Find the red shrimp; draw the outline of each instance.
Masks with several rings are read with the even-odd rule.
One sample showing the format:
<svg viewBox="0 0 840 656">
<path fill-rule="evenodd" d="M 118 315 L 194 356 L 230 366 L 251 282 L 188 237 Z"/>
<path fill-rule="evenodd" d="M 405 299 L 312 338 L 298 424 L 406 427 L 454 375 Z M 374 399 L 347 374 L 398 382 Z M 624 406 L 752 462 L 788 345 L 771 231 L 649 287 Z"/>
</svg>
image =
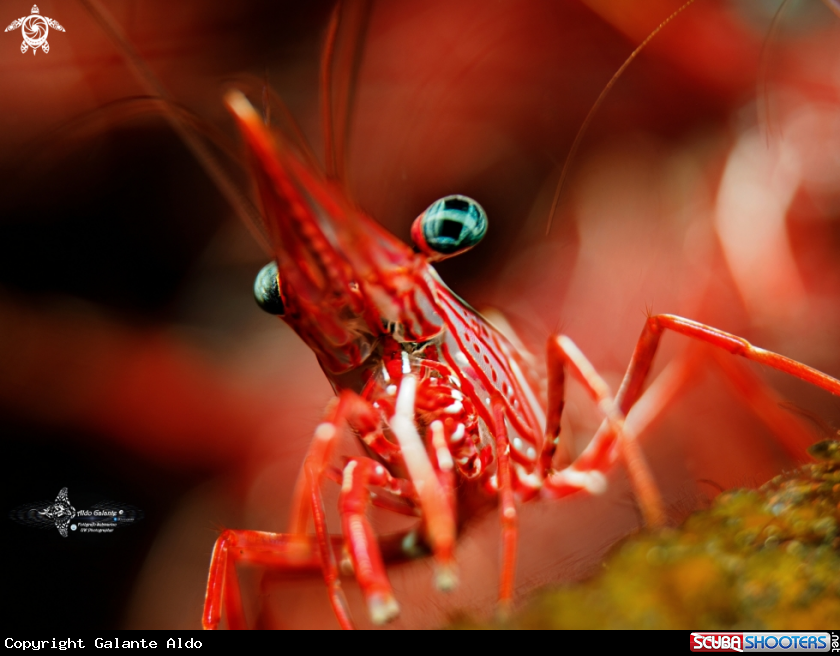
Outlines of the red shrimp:
<svg viewBox="0 0 840 656">
<path fill-rule="evenodd" d="M 225 392 L 223 386 L 219 385 L 222 395 L 216 395 L 214 386 L 212 399 L 219 399 L 217 403 L 210 402 L 224 419 L 224 423 L 217 423 L 213 424 L 216 414 L 205 414 L 201 423 L 190 417 L 196 407 L 201 407 L 197 398 L 195 404 L 187 405 L 175 400 L 170 391 L 181 389 L 177 384 L 170 387 L 168 379 L 166 386 L 156 385 L 158 394 L 144 394 L 141 390 L 145 388 L 141 385 L 135 387 L 129 386 L 133 403 L 128 403 L 129 397 L 124 386 L 118 386 L 114 388 L 114 399 L 108 398 L 101 405 L 89 410 L 79 410 L 72 408 L 67 411 L 70 423 L 81 421 L 83 425 L 105 426 L 103 430 L 111 432 L 116 440 L 122 440 L 139 453 L 146 454 L 151 454 L 162 461 L 170 462 L 174 460 L 179 463 L 190 461 L 190 449 L 196 450 L 195 461 L 215 463 L 226 461 L 231 463 L 240 461 L 230 443 L 241 441 L 244 448 L 245 435 L 250 432 L 264 432 L 265 417 L 258 417 L 251 409 L 259 407 L 259 403 L 246 399 L 242 399 L 242 407 L 248 407 L 247 413 L 226 412 L 227 402 L 236 396 L 238 402 L 241 395 Z M 609 296 L 610 292 L 605 290 L 603 282 L 618 271 L 622 270 L 620 266 L 612 266 L 617 261 L 621 261 L 623 254 L 621 250 L 612 250 L 600 255 L 596 264 L 599 270 L 609 272 L 597 278 L 588 277 L 590 269 L 586 268 L 587 263 L 580 257 L 576 264 L 573 256 L 570 264 L 566 264 L 553 252 L 550 260 L 539 256 L 543 251 L 548 252 L 550 246 L 556 251 L 562 242 L 555 242 L 541 250 L 521 248 L 521 252 L 517 253 L 520 249 L 520 244 L 516 244 L 517 248 L 502 252 L 502 256 L 498 256 L 498 248 L 494 251 L 491 244 L 491 258 L 498 259 L 499 271 L 497 275 L 497 282 L 496 303 L 501 297 L 503 306 L 508 305 L 522 313 L 534 313 L 534 305 L 539 305 L 540 309 L 547 308 L 549 304 L 544 301 L 535 302 L 532 297 L 549 298 L 547 283 L 551 275 L 551 270 L 547 267 L 556 266 L 562 269 L 566 275 L 575 279 L 570 287 L 571 291 L 566 295 L 566 287 L 556 285 L 550 289 L 551 308 L 544 313 L 550 315 L 559 314 L 562 310 L 567 317 L 565 328 L 585 350 L 595 358 L 601 371 L 610 371 L 620 365 L 612 361 L 611 357 L 604 357 L 605 353 L 610 354 L 619 353 L 625 362 L 629 351 L 629 344 L 625 338 L 621 337 L 624 333 L 624 327 L 627 323 L 627 318 L 621 315 L 621 308 L 610 306 L 614 303 L 615 295 Z M 688 51 L 680 41 L 679 37 L 675 37 L 676 45 L 670 40 L 673 56 L 669 55 L 669 59 L 685 64 L 692 82 L 681 88 L 697 85 L 699 90 L 694 97 L 688 94 L 687 98 L 701 97 L 705 92 L 718 100 L 724 99 L 727 104 L 744 88 L 738 84 L 738 79 L 742 82 L 754 80 L 754 73 L 747 56 L 748 46 L 739 45 L 740 49 L 729 61 L 734 65 L 725 67 L 709 65 L 706 69 L 698 74 L 688 64 L 703 68 L 703 59 L 698 53 L 708 52 L 705 47 L 696 48 Z M 800 349 L 789 350 L 785 345 L 779 346 L 771 333 L 769 339 L 761 332 L 757 338 L 755 332 L 746 324 L 740 321 L 737 309 L 733 310 L 728 308 L 717 313 L 708 311 L 708 308 L 692 307 L 688 304 L 672 303 L 673 298 L 667 297 L 665 302 L 652 290 L 657 288 L 646 281 L 635 286 L 640 288 L 633 294 L 628 294 L 625 305 L 634 305 L 631 312 L 637 319 L 633 319 L 632 331 L 636 332 L 635 322 L 642 323 L 640 308 L 650 300 L 656 303 L 657 309 L 669 309 L 676 306 L 676 311 L 684 313 L 690 316 L 702 317 L 706 321 L 723 326 L 734 326 L 733 329 L 750 336 L 756 343 L 773 345 L 778 351 L 798 353 L 801 360 L 818 362 L 823 366 L 832 367 L 831 361 L 827 360 L 816 351 L 816 355 L 810 355 Z M 604 524 L 614 521 L 615 514 L 609 515 L 609 508 L 605 508 L 603 500 L 610 497 L 594 497 L 585 493 L 578 493 L 561 503 L 546 502 L 542 503 L 533 503 L 518 509 L 521 519 L 524 515 L 522 533 L 524 540 L 523 550 L 527 559 L 531 557 L 534 551 L 530 543 L 534 534 L 534 517 L 541 517 L 540 522 L 544 524 L 551 522 L 568 520 L 569 510 L 574 507 L 584 508 L 586 512 L 592 513 L 592 521 Z M 481 521 L 482 509 L 486 507 L 492 507 L 494 498 L 491 494 L 488 498 L 479 497 L 482 502 L 465 508 L 459 508 L 458 523 L 459 542 L 456 548 L 456 552 L 459 556 L 459 565 L 465 585 L 470 586 L 470 576 L 475 580 L 476 563 L 468 560 L 474 559 L 477 552 L 472 543 L 476 528 L 487 538 L 487 544 L 495 544 L 489 534 L 495 531 L 494 522 L 491 514 L 489 520 Z M 379 199 L 393 200 L 393 197 L 402 195 L 403 189 L 400 185 L 400 171 L 390 163 L 379 165 L 383 170 L 372 169 L 369 175 L 375 176 L 384 174 L 383 179 L 389 181 L 374 189 L 376 193 L 372 193 L 370 185 L 366 187 L 362 183 L 359 187 L 366 206 L 373 207 L 376 211 L 371 213 L 380 221 L 395 229 L 398 224 L 400 212 L 389 211 L 384 213 L 381 208 L 389 204 Z M 597 552 L 622 532 L 626 532 L 627 528 L 621 528 L 611 537 L 608 531 L 601 527 L 597 529 L 586 523 L 584 527 L 580 529 L 580 523 L 568 522 L 568 528 L 563 529 L 569 534 L 562 538 L 562 544 L 552 544 L 552 559 L 554 570 L 558 567 L 557 562 L 562 562 L 564 557 L 561 553 L 565 554 L 567 559 L 571 553 L 572 564 L 567 560 L 563 571 L 584 571 L 575 569 L 574 561 L 581 558 L 570 546 L 575 540 L 579 540 L 584 533 L 591 534 L 597 530 L 602 533 L 603 539 L 599 546 L 586 545 L 582 547 L 593 559 L 597 560 Z M 403 210 L 412 203 L 417 204 L 419 196 L 428 196 L 432 187 L 441 187 L 441 180 L 451 176 L 453 171 L 456 171 L 464 154 L 455 150 L 448 153 L 451 157 L 440 158 L 440 153 L 447 153 L 446 149 L 429 149 L 437 158 L 430 155 L 421 161 L 424 168 L 438 174 L 436 178 L 433 174 L 434 183 L 425 182 L 425 186 L 421 185 L 420 191 L 415 190 L 411 196 L 396 203 L 399 209 Z M 364 137 L 351 144 L 354 158 L 351 172 L 357 176 L 357 180 L 364 181 L 363 174 L 360 170 L 364 171 L 366 165 L 370 170 L 370 162 L 377 158 L 382 150 L 381 143 L 395 141 L 393 133 L 386 130 L 379 138 L 378 144 L 370 148 L 368 139 L 370 135 L 374 135 L 376 126 L 370 127 L 364 124 L 365 132 L 359 131 L 359 135 Z M 657 106 L 652 107 L 650 102 L 642 103 L 636 96 L 628 97 L 622 97 L 618 91 L 618 96 L 615 100 L 615 106 L 619 108 L 614 114 L 610 114 L 610 108 L 605 108 L 606 112 L 602 117 L 604 124 L 614 123 L 617 118 L 622 120 L 625 113 L 632 117 L 638 117 L 640 107 L 645 111 L 654 110 L 642 123 L 646 125 L 659 121 L 670 120 L 671 112 L 667 112 Z M 278 428 L 272 434 L 275 441 L 283 441 L 291 439 L 294 435 L 301 434 L 300 425 L 306 423 L 305 413 L 297 412 L 290 400 L 297 397 L 286 390 L 282 398 L 278 399 L 274 407 L 283 418 L 282 429 Z M 582 107 L 591 102 L 591 98 L 585 100 L 581 98 L 586 94 L 573 93 L 570 98 L 564 100 L 563 111 L 558 110 L 551 115 L 550 123 L 555 124 L 564 122 L 571 125 L 572 131 L 582 118 Z M 456 190 L 465 189 L 472 195 L 478 198 L 492 210 L 492 217 L 494 224 L 491 234 L 500 234 L 499 228 L 504 218 L 504 213 L 497 211 L 493 206 L 493 201 L 486 201 L 486 195 L 474 189 L 469 180 L 469 175 L 463 175 L 448 185 Z M 202 368 L 201 364 L 189 359 L 180 360 L 176 357 L 172 361 L 184 363 L 183 370 L 205 383 L 214 381 L 217 375 L 221 380 L 220 372 L 206 367 Z M 395 586 L 397 590 L 396 596 L 398 600 L 403 602 L 403 609 L 406 615 L 412 616 L 416 626 L 416 614 L 409 613 L 409 604 L 416 604 L 416 600 L 422 593 L 415 589 L 407 589 L 401 573 Z M 811 335 L 821 327 L 830 334 L 832 323 L 821 323 L 817 326 L 809 320 L 806 325 L 802 326 L 792 317 L 779 324 L 775 324 L 770 328 L 776 328 L 781 325 L 790 331 L 796 331 L 797 325 L 801 334 Z M 47 317 L 54 326 L 60 326 L 59 332 L 44 341 L 50 345 L 63 345 L 72 349 L 77 348 L 74 343 L 65 341 L 65 335 L 74 333 L 65 329 L 68 324 L 61 323 L 60 316 L 56 318 Z M 503 67 L 502 74 L 487 75 L 487 81 L 491 86 L 496 79 L 500 80 L 495 91 L 495 96 L 488 91 L 488 95 L 497 98 L 503 98 L 505 102 L 495 103 L 500 107 L 504 108 L 511 99 L 501 94 L 505 88 L 505 84 L 511 80 L 507 77 L 503 77 L 508 73 Z M 661 443 L 657 444 L 643 442 L 646 456 L 655 464 L 657 459 L 661 459 L 668 448 Z M 516 588 L 518 595 L 523 590 L 534 585 L 535 581 L 532 568 L 523 578 L 522 573 L 523 569 L 528 572 L 528 568 L 521 568 L 516 580 L 519 584 Z M 535 256 L 530 264 L 531 268 L 540 271 L 529 278 L 521 273 L 526 268 L 521 265 L 507 261 L 510 255 L 517 255 L 520 260 L 528 259 L 532 253 Z M 566 183 L 566 195 L 574 197 L 586 197 L 580 190 L 580 183 L 586 181 L 587 177 L 583 175 Z M 558 232 L 562 240 L 568 240 L 570 235 L 575 233 L 567 227 L 570 223 L 567 218 L 566 229 L 560 218 L 563 212 L 562 207 L 554 229 L 554 237 L 558 238 Z M 610 467 L 608 477 L 611 488 L 608 495 L 621 486 L 621 473 L 622 467 Z M 168 425 L 164 431 L 157 422 L 164 416 L 163 411 L 157 409 L 167 407 L 165 396 L 171 397 L 171 409 L 165 411 L 172 417 L 171 429 Z M 236 435 L 242 437 L 225 439 L 221 436 L 231 424 L 231 420 L 238 420 L 239 414 L 247 418 L 246 422 L 240 421 L 237 427 Z M 27 102 L 31 97 L 26 93 L 21 92 L 7 94 L 7 98 L 24 107 L 29 107 L 31 103 Z M 462 586 L 461 592 L 450 596 L 446 604 L 461 604 L 465 598 L 469 599 L 470 593 L 473 588 L 469 587 L 465 590 Z M 621 28 L 628 34 L 634 34 L 634 39 L 637 43 L 650 27 L 646 26 L 636 30 Z M 72 27 L 79 22 L 69 23 L 63 19 L 64 24 L 68 26 L 67 40 L 68 44 L 79 32 L 78 28 Z M 59 44 L 57 42 L 45 61 L 51 63 L 63 54 Z M 57 111 L 67 105 L 61 103 L 43 102 L 38 105 L 45 110 Z M 835 397 L 825 394 L 816 396 L 825 408 L 836 402 Z M 660 473 L 661 468 L 654 467 L 654 473 L 659 488 L 667 489 L 667 485 L 663 480 L 664 476 Z M 166 20 L 162 20 L 154 31 L 156 33 L 163 29 L 174 25 L 170 15 Z M 464 255 L 464 259 L 485 257 L 486 248 L 474 250 L 472 254 Z M 477 293 L 477 284 L 467 285 L 467 298 L 473 298 L 481 295 Z M 361 99 L 369 108 L 373 102 L 377 103 L 383 100 L 381 96 L 370 96 Z M 411 134 L 404 141 L 395 140 L 397 145 L 403 144 L 403 156 L 407 148 L 404 144 L 409 144 L 414 148 L 413 152 L 417 151 L 417 145 L 410 141 Z M 237 523 L 229 522 L 229 526 L 266 526 L 261 521 Z M 709 83 L 708 78 L 715 76 L 715 70 L 720 76 L 724 70 L 727 75 L 725 81 Z M 674 410 L 665 414 L 668 416 L 681 416 L 686 408 L 673 404 Z M 426 573 L 422 562 L 416 564 L 413 571 L 418 573 L 416 578 L 421 579 Z M 587 233 L 581 241 L 585 244 L 586 236 L 596 228 L 584 228 L 584 218 L 579 218 L 580 231 Z M 189 442 L 179 442 L 179 436 L 184 433 L 183 426 L 187 426 L 189 434 L 193 436 Z M 559 140 L 554 135 L 551 148 L 555 152 L 564 152 Z M 58 385 L 69 370 L 63 369 L 54 373 L 54 379 Z M 516 190 L 519 195 L 515 197 L 520 199 L 524 196 L 533 193 L 533 189 L 529 190 L 527 186 Z M 522 281 L 526 279 L 541 281 L 545 284 L 530 286 L 525 290 Z M 716 449 L 722 443 L 724 438 L 709 439 L 709 448 Z M 485 561 L 482 572 L 492 572 L 494 558 L 488 558 L 489 565 Z M 724 34 L 729 35 L 728 44 L 737 43 L 738 39 L 732 38 L 731 32 L 716 30 L 716 34 Z M 138 352 L 133 353 L 131 361 L 121 363 L 124 365 L 138 362 L 142 359 Z M 689 368 L 693 379 L 701 373 L 705 367 Z M 608 188 L 611 178 L 602 178 L 598 183 L 601 188 Z M 108 391 L 113 387 L 113 378 L 108 378 L 109 382 L 98 387 Z M 387 70 L 387 65 L 380 60 L 375 63 L 380 72 L 380 82 L 382 70 Z M 463 53 L 456 51 L 456 55 L 462 58 L 459 65 L 467 66 L 470 62 L 469 58 L 463 61 Z M 628 420 L 632 425 L 640 408 L 636 408 L 630 415 Z M 451 22 L 456 25 L 464 24 L 464 16 L 460 15 Z M 395 572 L 404 572 L 408 569 L 404 566 L 403 568 L 388 569 L 393 578 Z M 43 406 L 37 401 L 40 397 L 33 396 L 32 406 L 37 409 Z M 476 131 L 476 141 L 480 142 L 483 137 L 486 141 L 486 133 Z M 569 107 L 567 103 L 577 101 L 581 106 L 576 113 L 574 107 Z M 537 222 L 542 227 L 545 221 L 545 211 L 540 214 Z M 391 15 L 387 17 L 387 9 L 385 17 L 393 23 L 397 10 L 391 10 Z M 678 24 L 671 27 L 677 33 L 684 33 L 682 26 Z M 560 460 L 558 454 L 554 464 L 558 468 L 567 463 Z M 578 168 L 586 169 L 587 160 L 582 157 Z M 441 132 L 446 135 L 446 130 L 449 126 L 441 120 Z M 511 164 L 511 173 L 515 173 L 522 164 Z M 57 406 L 53 404 L 53 412 L 63 412 L 63 405 Z M 345 443 L 341 450 L 341 454 L 349 452 L 350 445 Z M 154 605 L 159 608 L 162 593 L 158 592 L 156 596 L 157 601 Z M 111 326 L 109 330 L 111 335 L 118 335 L 120 331 Z M 563 255 L 573 254 L 574 248 L 565 248 Z M 710 177 L 714 178 L 714 164 L 709 164 Z M 145 403 L 137 403 L 138 399 L 147 400 L 153 407 L 147 407 Z M 743 449 L 739 453 L 752 456 L 752 452 L 747 449 Z M 570 5 L 569 11 L 580 13 L 580 9 Z M 575 411 L 574 399 L 567 407 L 573 412 Z M 421 84 L 425 78 L 423 71 L 415 71 L 420 73 L 419 78 Z M 644 259 L 645 255 L 638 254 L 631 256 L 638 260 Z M 108 370 L 119 371 L 120 363 L 114 363 L 114 367 Z M 39 190 L 52 188 L 49 184 L 41 184 Z M 285 616 L 281 613 L 276 616 L 280 622 L 285 621 Z M 445 273 L 448 281 L 452 279 L 451 269 Z M 376 9 L 377 14 L 382 13 L 385 8 L 379 5 Z M 329 495 L 332 485 L 326 484 L 325 493 Z M 559 92 L 554 87 L 545 93 L 555 94 Z M 596 45 L 606 42 L 597 39 L 597 35 L 593 38 Z M 539 580 L 547 580 L 553 576 L 547 573 Z M 134 86 L 123 81 L 121 88 Z M 197 396 L 202 397 L 206 394 L 204 387 Z M 523 372 L 530 370 L 530 365 L 522 366 Z M 686 23 L 692 24 L 693 19 L 689 14 Z M 371 121 L 369 111 L 367 116 L 359 119 Z M 577 439 L 580 440 L 582 431 L 576 430 Z M 575 388 L 571 385 L 567 391 L 574 394 Z M 246 477 L 253 469 L 244 468 Z M 137 92 L 128 88 L 124 93 L 128 94 Z M 196 607 L 193 620 L 197 619 L 199 614 Z M 694 8 L 701 12 L 705 10 L 701 5 Z M 449 57 L 444 57 L 441 53 L 441 61 L 449 61 Z M 73 387 L 78 387 L 76 379 L 70 378 L 73 382 Z M 334 507 L 330 504 L 327 511 L 328 516 Z M 685 106 L 692 103 L 687 100 L 681 107 L 685 110 Z M 409 134 L 404 129 L 405 125 L 401 125 L 402 134 Z M 466 543 L 460 536 L 467 532 Z M 492 51 L 487 50 L 485 57 L 492 56 Z M 710 267 L 715 266 L 704 260 L 704 265 Z M 106 343 L 104 339 L 96 339 L 97 343 Z M 28 368 L 32 370 L 33 366 L 38 364 L 33 361 Z M 207 544 L 202 549 L 209 549 L 210 542 L 206 540 Z M 348 594 L 353 595 L 352 586 L 350 584 Z M 431 580 L 435 577 L 430 574 L 424 578 Z M 359 617 L 364 613 L 355 613 L 357 619 L 364 619 Z M 607 381 L 613 382 L 612 378 L 605 374 Z M 597 172 L 589 178 L 598 179 Z M 584 290 L 586 296 L 582 297 L 580 289 Z M 600 86 L 604 82 L 598 81 L 595 86 Z M 680 116 L 679 109 L 672 113 Z M 7 131 L 4 137 L 8 138 L 11 133 Z M 16 49 L 12 48 L 15 54 L 20 57 Z M 434 454 L 429 454 L 430 459 L 434 460 Z M 625 159 L 622 165 L 627 166 L 627 160 Z M 658 97 L 659 93 L 653 93 L 653 97 Z M 351 595 L 351 606 L 355 603 Z M 371 62 L 366 61 L 364 66 L 368 66 Z M 344 557 L 344 553 L 339 553 L 340 558 Z M 737 75 L 733 75 L 733 70 L 737 70 Z M 254 99 L 258 99 L 258 94 L 254 94 Z M 142 362 L 149 364 L 148 358 Z M 663 37 L 670 38 L 667 32 Z M 670 343 L 678 340 L 665 340 Z M 120 415 L 113 414 L 117 412 L 125 413 Z M 721 303 L 727 302 L 725 296 Z M 296 369 L 295 378 L 299 380 Z M 317 179 L 319 174 L 312 173 Z M 571 449 L 572 454 L 576 453 L 575 449 Z M 529 30 L 528 34 L 532 34 L 534 30 Z M 633 106 L 638 110 L 634 114 Z M 377 117 L 377 122 L 381 122 L 381 118 Z M 462 146 L 461 150 L 470 150 Z M 133 371 L 137 367 L 128 367 Z M 107 416 L 109 411 L 114 416 Z M 546 290 L 539 293 L 537 289 Z M 744 34 L 738 34 L 739 39 Z M 39 53 L 38 61 L 42 59 Z M 813 340 L 812 346 L 818 340 Z M 586 438 L 588 442 L 591 433 Z M 50 486 L 55 483 L 50 480 Z M 41 353 L 47 352 L 42 348 Z M 180 44 L 183 40 L 176 40 Z M 333 464 L 340 464 L 339 460 Z M 546 88 L 549 86 L 543 81 Z M 520 216 L 523 211 L 520 207 Z M 364 254 L 359 257 L 368 257 Z M 246 453 L 243 447 L 242 454 Z M 94 76 L 92 80 L 99 79 Z M 31 61 L 26 63 L 31 66 Z M 683 110 L 682 115 L 687 115 Z M 448 263 L 443 263 L 445 268 Z M 246 456 L 241 456 L 244 461 Z M 428 204 L 427 200 L 422 204 Z M 690 434 L 691 430 L 685 431 Z M 155 64 L 160 65 L 157 60 Z M 412 178 L 412 183 L 416 180 Z M 289 367 L 293 365 L 283 365 Z M 206 440 L 206 444 L 201 443 Z"/>
<path fill-rule="evenodd" d="M 436 562 L 436 587 L 446 592 L 458 584 L 454 548 L 459 526 L 484 507 L 499 505 L 502 553 L 499 605 L 506 610 L 512 602 L 518 538 L 517 506 L 533 499 L 605 493 L 608 472 L 620 459 L 625 465 L 647 525 L 663 525 L 666 509 L 635 437 L 693 375 L 695 363 L 681 362 L 642 395 L 661 338 L 667 330 L 787 373 L 840 397 L 840 380 L 711 326 L 671 314 L 648 315 L 620 389 L 615 394 L 574 342 L 563 334 L 548 341 L 546 379 L 533 366 L 534 359 L 446 287 L 430 264 L 475 247 L 487 230 L 487 216 L 478 202 L 457 194 L 437 200 L 413 222 L 414 251 L 384 230 L 347 198 L 339 177 L 342 156 L 329 107 L 324 117 L 327 171 L 323 174 L 290 139 L 271 133 L 242 93 L 231 91 L 225 99 L 243 135 L 261 197 L 266 229 L 275 259 L 259 276 L 254 290 L 262 307 L 284 319 L 314 352 L 338 396 L 315 431 L 297 486 L 288 533 L 228 529 L 218 539 L 211 562 L 203 624 L 216 629 L 225 611 L 230 628 L 245 627 L 235 564 L 258 563 L 285 573 L 321 570 L 336 618 L 344 629 L 353 625 L 341 583 L 340 570 L 355 577 L 365 599 L 370 619 L 378 625 L 395 619 L 400 611 L 385 564 L 430 553 Z M 568 375 L 577 378 L 597 404 L 604 420 L 585 450 L 572 460 L 556 459 Z M 391 535 L 376 535 L 367 515 L 373 505 L 418 518 L 415 526 Z M 757 407 L 772 407 L 772 397 L 760 383 L 733 370 L 724 358 L 715 356 Z M 329 479 L 339 485 L 340 535 L 329 533 L 321 490 Z M 360 440 L 366 455 L 335 462 L 336 445 L 352 434 Z M 340 12 L 336 12 L 325 52 L 322 89 L 328 100 L 334 39 Z M 802 446 L 796 430 L 787 445 L 792 453 Z M 627 424 L 627 414 L 635 407 L 636 423 Z"/>
</svg>

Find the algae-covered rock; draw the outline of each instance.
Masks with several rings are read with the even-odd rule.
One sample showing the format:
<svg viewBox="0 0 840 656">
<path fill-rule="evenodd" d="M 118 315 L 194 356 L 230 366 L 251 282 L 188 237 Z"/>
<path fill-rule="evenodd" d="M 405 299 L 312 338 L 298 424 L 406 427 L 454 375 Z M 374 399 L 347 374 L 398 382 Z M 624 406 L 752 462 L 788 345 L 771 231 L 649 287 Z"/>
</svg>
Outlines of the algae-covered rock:
<svg viewBox="0 0 840 656">
<path fill-rule="evenodd" d="M 720 494 L 708 509 L 694 514 L 679 528 L 637 534 L 620 544 L 607 560 L 603 571 L 588 581 L 538 593 L 523 610 L 499 628 L 566 628 L 755 629 L 814 630 L 840 626 L 840 442 L 824 441 L 808 450 L 818 461 L 772 479 L 757 490 L 741 489 Z"/>
</svg>

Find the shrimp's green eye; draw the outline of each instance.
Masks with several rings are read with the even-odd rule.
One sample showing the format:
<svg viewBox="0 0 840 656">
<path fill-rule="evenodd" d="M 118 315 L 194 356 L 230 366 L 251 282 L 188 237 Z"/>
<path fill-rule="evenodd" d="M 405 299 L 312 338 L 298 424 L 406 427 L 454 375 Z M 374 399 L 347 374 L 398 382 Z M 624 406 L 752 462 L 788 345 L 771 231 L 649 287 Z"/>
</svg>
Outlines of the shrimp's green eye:
<svg viewBox="0 0 840 656">
<path fill-rule="evenodd" d="M 411 231 L 412 239 L 419 250 L 433 260 L 439 260 L 459 254 L 471 248 L 483 239 L 487 231 L 488 223 L 485 211 L 476 201 L 461 195 L 453 195 L 442 198 L 434 203 L 414 221 Z"/>
<path fill-rule="evenodd" d="M 285 313 L 285 309 L 279 286 L 278 268 L 276 262 L 272 261 L 260 270 L 254 282 L 254 294 L 257 304 L 267 313 L 281 316 Z"/>
</svg>

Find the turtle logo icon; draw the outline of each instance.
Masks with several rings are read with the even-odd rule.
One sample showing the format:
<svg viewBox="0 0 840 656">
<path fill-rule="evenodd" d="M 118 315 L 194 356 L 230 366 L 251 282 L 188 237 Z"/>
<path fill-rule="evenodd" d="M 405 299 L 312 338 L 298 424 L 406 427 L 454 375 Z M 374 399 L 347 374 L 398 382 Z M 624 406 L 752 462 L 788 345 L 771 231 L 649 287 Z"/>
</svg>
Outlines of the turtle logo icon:
<svg viewBox="0 0 840 656">
<path fill-rule="evenodd" d="M 5 33 L 20 27 L 22 32 L 23 40 L 21 47 L 21 52 L 25 54 L 30 47 L 35 55 L 37 50 L 40 47 L 45 53 L 49 53 L 49 44 L 47 41 L 47 37 L 50 27 L 62 32 L 66 31 L 58 22 L 53 19 L 40 15 L 37 5 L 33 5 L 30 15 L 19 18 L 12 22 L 5 30 Z"/>
<path fill-rule="evenodd" d="M 70 504 L 68 496 L 68 490 L 65 486 L 59 493 L 55 501 L 55 503 L 40 511 L 39 514 L 47 517 L 55 522 L 55 526 L 63 537 L 67 537 L 67 530 L 68 526 L 77 513 L 74 507 Z"/>
</svg>

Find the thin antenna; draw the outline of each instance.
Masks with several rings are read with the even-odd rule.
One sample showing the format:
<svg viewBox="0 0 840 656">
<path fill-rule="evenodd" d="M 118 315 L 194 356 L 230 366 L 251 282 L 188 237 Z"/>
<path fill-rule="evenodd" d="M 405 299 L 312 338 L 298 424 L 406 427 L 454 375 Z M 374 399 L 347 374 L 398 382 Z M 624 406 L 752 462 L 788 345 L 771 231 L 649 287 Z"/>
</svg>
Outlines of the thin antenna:
<svg viewBox="0 0 840 656">
<path fill-rule="evenodd" d="M 172 103 L 158 96 L 135 96 L 133 97 L 124 97 L 109 101 L 51 130 L 33 143 L 52 143 L 74 133 L 83 134 L 83 130 L 97 127 L 95 121 L 108 120 L 113 123 L 123 123 L 134 117 L 154 112 L 158 115 L 162 113 L 161 109 L 173 113 L 177 119 L 210 142 L 233 162 L 244 168 L 240 155 L 222 132 L 183 105 Z"/>
<path fill-rule="evenodd" d="M 163 100 L 167 109 L 164 113 L 166 120 L 182 141 L 186 145 L 236 213 L 243 221 L 254 238 L 266 252 L 271 253 L 271 249 L 262 230 L 262 217 L 247 197 L 241 193 L 230 177 L 222 168 L 216 158 L 206 146 L 170 107 L 175 105 L 170 95 L 133 47 L 120 26 L 107 11 L 99 0 L 79 0 L 100 24 L 106 33 L 112 40 L 147 93 Z"/>
<path fill-rule="evenodd" d="M 332 111 L 332 63 L 334 55 L 335 45 L 342 2 L 338 2 L 331 13 L 324 49 L 321 58 L 321 64 L 320 79 L 322 108 L 321 113 L 323 123 L 322 128 L 325 153 L 325 169 L 328 177 L 335 177 L 337 167 L 335 146 L 334 119 Z"/>
<path fill-rule="evenodd" d="M 759 72 L 756 85 L 757 109 L 759 126 L 764 133 L 767 146 L 769 146 L 772 130 L 771 111 L 768 83 L 768 75 L 772 45 L 776 40 L 781 24 L 780 20 L 784 9 L 788 3 L 788 0 L 783 0 L 775 12 L 769 29 L 763 42 L 760 55 Z"/>
<path fill-rule="evenodd" d="M 268 77 L 269 79 L 268 71 L 268 67 L 265 67 L 262 92 L 263 114 L 263 119 L 265 126 L 271 128 L 271 116 L 270 99 Z"/>
<path fill-rule="evenodd" d="M 321 94 L 323 127 L 325 147 L 325 170 L 328 177 L 345 183 L 346 151 L 350 128 L 356 84 L 363 56 L 365 38 L 371 12 L 371 0 L 339 1 L 332 14 L 321 60 Z"/>
<path fill-rule="evenodd" d="M 619 78 L 640 53 L 659 32 L 678 15 L 691 5 L 696 0 L 688 0 L 655 28 L 635 50 L 629 56 L 608 82 L 589 111 L 577 133 L 564 163 L 554 194 L 548 217 L 546 236 L 550 233 L 553 219 L 568 171 L 583 138 L 595 114 Z"/>
</svg>

